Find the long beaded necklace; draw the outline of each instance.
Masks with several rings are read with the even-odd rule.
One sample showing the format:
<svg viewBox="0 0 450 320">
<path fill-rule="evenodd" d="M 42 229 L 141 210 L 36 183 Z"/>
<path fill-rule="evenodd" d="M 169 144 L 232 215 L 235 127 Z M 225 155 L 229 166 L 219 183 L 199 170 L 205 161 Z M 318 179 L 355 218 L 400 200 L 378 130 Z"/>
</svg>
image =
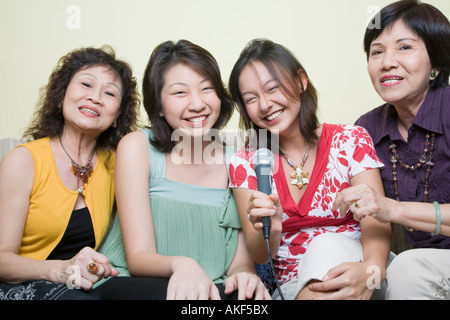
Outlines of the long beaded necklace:
<svg viewBox="0 0 450 320">
<path fill-rule="evenodd" d="M 285 157 L 287 162 L 294 170 L 294 172 L 290 174 L 291 180 L 291 184 L 297 186 L 300 191 L 302 189 L 304 185 L 308 184 L 309 182 L 308 175 L 309 177 L 309 172 L 303 171 L 303 168 L 308 157 L 309 143 L 306 143 L 305 147 L 305 151 L 299 168 L 294 163 L 288 156 L 286 153 L 285 153 L 280 149 L 281 154 Z"/>
<path fill-rule="evenodd" d="M 84 198 L 84 189 L 89 179 L 92 174 L 93 167 L 92 166 L 92 161 L 95 151 L 95 149 L 94 149 L 90 158 L 90 159 L 86 165 L 82 166 L 75 162 L 73 159 L 66 150 L 61 140 L 61 136 L 59 136 L 59 140 L 62 147 L 64 151 L 72 162 L 72 171 L 79 181 L 81 180 L 83 182 L 83 186 L 79 187 L 77 191 L 78 191 L 79 195 L 83 196 Z"/>
<path fill-rule="evenodd" d="M 433 156 L 435 140 L 435 133 L 428 132 L 426 135 L 426 139 L 423 153 L 418 162 L 414 165 L 409 165 L 404 163 L 398 155 L 397 150 L 397 146 L 391 139 L 389 148 L 393 154 L 391 158 L 392 168 L 392 173 L 394 193 L 397 201 L 399 201 L 398 183 L 398 179 L 397 172 L 398 164 L 407 170 L 413 172 L 427 164 L 425 179 L 424 184 L 424 198 L 423 202 L 428 202 L 428 197 L 429 179 L 431 171 L 435 164 L 433 161 Z M 406 227 L 410 232 L 414 230 L 412 228 Z"/>
</svg>

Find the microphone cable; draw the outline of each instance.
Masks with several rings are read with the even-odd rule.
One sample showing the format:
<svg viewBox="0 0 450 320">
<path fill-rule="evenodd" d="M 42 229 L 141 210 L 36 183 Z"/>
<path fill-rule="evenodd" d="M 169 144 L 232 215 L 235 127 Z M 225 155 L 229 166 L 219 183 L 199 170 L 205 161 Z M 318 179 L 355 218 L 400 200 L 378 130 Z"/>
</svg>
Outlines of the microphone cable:
<svg viewBox="0 0 450 320">
<path fill-rule="evenodd" d="M 273 279 L 272 282 L 275 283 L 276 288 L 280 296 L 281 300 L 285 300 L 285 299 L 279 284 L 277 278 L 274 266 L 269 242 L 269 238 L 267 237 L 265 237 L 265 239 L 268 251 L 269 259 L 269 268 L 271 271 L 271 275 Z"/>
</svg>

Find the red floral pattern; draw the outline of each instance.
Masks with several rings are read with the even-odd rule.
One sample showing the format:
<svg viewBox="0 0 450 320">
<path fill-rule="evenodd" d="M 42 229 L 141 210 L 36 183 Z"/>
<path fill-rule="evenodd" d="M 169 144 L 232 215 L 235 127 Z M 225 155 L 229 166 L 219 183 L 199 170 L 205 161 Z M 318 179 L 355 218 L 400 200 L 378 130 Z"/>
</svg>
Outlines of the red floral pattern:
<svg viewBox="0 0 450 320">
<path fill-rule="evenodd" d="M 339 219 L 339 212 L 331 209 L 338 192 L 350 186 L 350 179 L 357 174 L 369 169 L 382 167 L 383 165 L 376 155 L 372 140 L 370 136 L 365 129 L 351 125 L 325 125 L 321 134 L 330 138 L 320 138 L 319 144 L 330 144 L 328 158 L 322 177 L 314 177 L 320 180 L 317 188 L 311 197 L 308 217 L 317 217 Z M 309 244 L 316 235 L 328 232 L 343 233 L 360 241 L 361 233 L 360 225 L 353 220 L 349 223 L 341 225 L 338 221 L 335 225 L 304 228 L 294 232 L 287 232 L 282 234 L 279 250 L 275 258 L 275 263 L 278 279 L 283 283 L 288 281 L 297 276 L 297 267 L 300 260 L 307 249 Z M 242 188 L 257 189 L 256 177 L 252 162 L 254 150 L 242 148 L 233 156 L 229 167 L 230 181 L 230 188 Z M 287 211 L 289 199 L 280 198 L 282 205 Z M 274 179 L 272 184 L 273 192 L 278 193 Z M 283 222 L 290 218 L 289 214 L 283 213 Z M 315 167 L 315 172 L 321 171 Z M 322 156 L 318 153 L 317 157 Z"/>
</svg>

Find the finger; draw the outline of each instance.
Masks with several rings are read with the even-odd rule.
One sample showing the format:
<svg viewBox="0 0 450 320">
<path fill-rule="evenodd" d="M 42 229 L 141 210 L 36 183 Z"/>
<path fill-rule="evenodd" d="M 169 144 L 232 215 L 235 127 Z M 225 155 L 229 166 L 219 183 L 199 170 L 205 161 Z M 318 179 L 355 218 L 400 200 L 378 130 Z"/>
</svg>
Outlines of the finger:
<svg viewBox="0 0 450 320">
<path fill-rule="evenodd" d="M 98 276 L 106 278 L 112 275 L 116 276 L 119 272 L 113 268 L 108 258 L 105 256 L 95 251 L 94 250 L 91 254 L 91 259 L 99 264 L 100 264 L 101 268 L 97 274 Z"/>
<path fill-rule="evenodd" d="M 234 280 L 234 279 L 233 275 L 232 277 L 228 277 L 225 281 L 224 285 L 225 285 L 224 293 L 227 294 L 229 294 L 236 290 L 236 284 Z"/>
<path fill-rule="evenodd" d="M 251 202 L 249 206 L 249 211 L 253 210 L 256 208 L 263 208 L 272 209 L 276 208 L 274 201 L 268 198 L 269 199 L 256 199 Z"/>
<path fill-rule="evenodd" d="M 276 212 L 275 209 L 271 208 L 253 208 L 249 213 L 250 220 L 256 220 L 266 216 L 272 217 L 275 213 Z"/>
<path fill-rule="evenodd" d="M 247 299 L 251 299 L 255 294 L 257 290 L 258 284 L 258 279 L 257 279 L 254 277 L 250 277 L 247 282 L 245 294 L 245 298 Z"/>
<path fill-rule="evenodd" d="M 337 210 L 339 209 L 341 205 L 343 200 L 343 196 L 342 192 L 339 192 L 336 196 L 335 201 L 334 201 L 332 206 L 332 210 Z"/>
<path fill-rule="evenodd" d="M 241 276 L 236 279 L 237 283 L 238 296 L 238 300 L 245 300 L 246 298 L 247 290 L 246 292 L 247 288 L 248 281 Z"/>
<path fill-rule="evenodd" d="M 280 200 L 278 194 L 271 194 L 270 193 L 269 198 L 276 206 L 280 204 Z"/>
<path fill-rule="evenodd" d="M 218 289 L 216 285 L 213 284 L 211 287 L 210 292 L 210 299 L 213 300 L 221 300 L 220 294 Z"/>
<path fill-rule="evenodd" d="M 87 279 L 83 276 L 81 276 L 80 279 L 80 285 L 81 289 L 82 289 L 86 291 L 90 291 L 92 289 L 93 285 L 94 282 L 95 284 L 95 281 L 93 282 Z"/>
<path fill-rule="evenodd" d="M 323 281 L 325 281 L 331 279 L 336 278 L 341 275 L 347 271 L 351 268 L 351 264 L 345 263 L 343 263 L 339 265 L 330 269 L 329 270 L 322 280 Z"/>
<path fill-rule="evenodd" d="M 338 278 L 333 278 L 335 279 L 325 280 L 327 281 L 317 282 L 312 284 L 308 287 L 311 291 L 320 292 L 327 292 L 337 290 L 343 287 L 342 284 L 341 280 Z"/>
<path fill-rule="evenodd" d="M 175 300 L 175 290 L 172 283 L 171 283 L 169 279 L 169 283 L 167 289 L 166 296 L 166 300 Z"/>
</svg>

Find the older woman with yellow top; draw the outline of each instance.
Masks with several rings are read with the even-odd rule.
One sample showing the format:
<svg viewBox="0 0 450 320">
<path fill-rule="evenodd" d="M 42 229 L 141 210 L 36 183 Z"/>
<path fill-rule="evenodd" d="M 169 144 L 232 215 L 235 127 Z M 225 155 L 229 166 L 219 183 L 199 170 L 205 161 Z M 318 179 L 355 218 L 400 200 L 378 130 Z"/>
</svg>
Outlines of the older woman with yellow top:
<svg viewBox="0 0 450 320">
<path fill-rule="evenodd" d="M 101 49 L 87 48 L 75 50 L 63 57 L 50 77 L 48 85 L 44 88 L 40 105 L 30 126 L 24 135 L 31 141 L 19 146 L 7 154 L 0 164 L 0 299 L 94 299 L 96 295 L 88 292 L 100 278 L 118 275 L 106 257 L 95 251 L 101 243 L 110 226 L 114 204 L 114 171 L 115 149 L 120 139 L 135 128 L 139 103 L 135 79 L 129 64 L 115 58 L 114 51 L 107 46 Z M 69 290 L 74 288 L 83 290 Z"/>
</svg>

